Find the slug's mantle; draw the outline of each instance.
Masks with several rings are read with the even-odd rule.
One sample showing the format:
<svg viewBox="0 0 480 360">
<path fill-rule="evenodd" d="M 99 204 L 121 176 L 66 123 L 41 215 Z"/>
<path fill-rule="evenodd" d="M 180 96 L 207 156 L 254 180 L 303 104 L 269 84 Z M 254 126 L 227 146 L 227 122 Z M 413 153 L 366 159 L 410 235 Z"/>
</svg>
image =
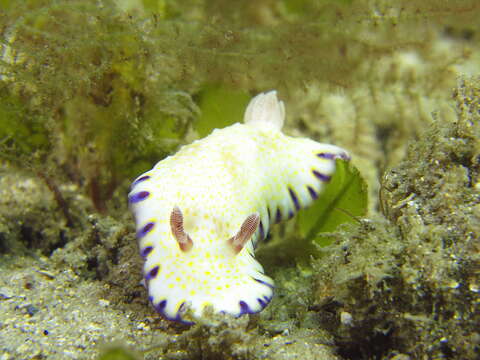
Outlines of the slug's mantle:
<svg viewBox="0 0 480 360">
<path fill-rule="evenodd" d="M 205 306 L 212 306 L 214 311 L 227 313 L 236 316 L 258 312 L 265 308 L 273 296 L 274 284 L 254 257 L 254 250 L 258 242 L 266 236 L 271 225 L 292 217 L 295 212 L 316 200 L 335 170 L 335 160 L 339 158 L 349 160 L 349 155 L 345 150 L 332 145 L 322 144 L 306 138 L 295 138 L 284 135 L 281 131 L 285 119 L 284 103 L 278 100 L 275 91 L 256 95 L 247 107 L 243 124 L 237 123 L 223 129 L 216 129 L 208 136 L 183 147 L 174 155 L 167 157 L 134 181 L 129 196 L 129 203 L 135 217 L 141 256 L 145 259 L 144 276 L 151 303 L 162 316 L 170 320 L 183 321 L 182 316 L 189 307 L 195 317 L 201 317 Z"/>
</svg>

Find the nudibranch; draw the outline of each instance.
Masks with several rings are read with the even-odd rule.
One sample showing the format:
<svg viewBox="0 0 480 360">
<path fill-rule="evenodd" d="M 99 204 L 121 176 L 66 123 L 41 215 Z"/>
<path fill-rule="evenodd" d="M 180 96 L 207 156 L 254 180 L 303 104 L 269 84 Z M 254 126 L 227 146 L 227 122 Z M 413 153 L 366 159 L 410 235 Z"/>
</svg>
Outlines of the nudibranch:
<svg viewBox="0 0 480 360">
<path fill-rule="evenodd" d="M 305 138 L 290 137 L 281 132 L 285 116 L 284 103 L 278 100 L 275 90 L 255 96 L 247 107 L 244 117 L 244 124 L 237 123 L 222 129 L 216 129 L 208 136 L 183 147 L 175 154 L 164 159 L 134 181 L 129 196 L 129 204 L 134 214 L 141 255 L 144 259 L 144 276 L 150 302 L 163 317 L 175 321 L 188 322 L 182 317 L 188 307 L 194 317 L 201 317 L 205 307 L 211 306 L 215 312 L 227 313 L 236 316 L 260 312 L 272 300 L 274 283 L 254 257 L 254 250 L 258 242 L 265 237 L 271 225 L 292 217 L 294 213 L 316 200 L 335 170 L 335 159 L 350 159 L 346 151 L 336 146 L 321 143 Z"/>
</svg>

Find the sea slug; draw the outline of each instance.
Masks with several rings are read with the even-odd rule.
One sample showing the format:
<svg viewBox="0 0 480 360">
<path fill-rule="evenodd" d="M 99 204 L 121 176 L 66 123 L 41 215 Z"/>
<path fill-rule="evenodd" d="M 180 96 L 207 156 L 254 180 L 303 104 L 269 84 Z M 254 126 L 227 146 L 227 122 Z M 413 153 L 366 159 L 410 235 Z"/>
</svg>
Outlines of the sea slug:
<svg viewBox="0 0 480 360">
<path fill-rule="evenodd" d="M 274 283 L 254 257 L 254 250 L 258 242 L 266 236 L 271 225 L 294 216 L 295 212 L 316 200 L 335 170 L 335 159 L 349 160 L 347 151 L 332 145 L 322 144 L 306 138 L 295 138 L 284 135 L 281 131 L 285 116 L 284 103 L 278 100 L 275 91 L 256 95 L 247 107 L 243 124 L 237 123 L 223 129 L 216 129 L 208 136 L 183 147 L 175 154 L 164 159 L 134 181 L 129 196 L 129 204 L 134 214 L 141 255 L 144 259 L 144 277 L 150 301 L 156 310 L 166 319 L 187 322 L 181 317 L 189 307 L 194 317 L 201 317 L 205 306 L 212 306 L 215 312 L 223 312 L 237 316 L 259 312 L 267 306 L 273 295 Z"/>
</svg>

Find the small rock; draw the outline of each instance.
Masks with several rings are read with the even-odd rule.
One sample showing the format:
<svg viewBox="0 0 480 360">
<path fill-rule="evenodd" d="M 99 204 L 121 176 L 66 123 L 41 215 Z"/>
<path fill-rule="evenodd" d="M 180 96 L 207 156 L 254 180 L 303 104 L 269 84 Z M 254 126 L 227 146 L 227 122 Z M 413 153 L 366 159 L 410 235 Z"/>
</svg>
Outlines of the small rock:
<svg viewBox="0 0 480 360">
<path fill-rule="evenodd" d="M 351 326 L 353 322 L 353 318 L 351 314 L 349 312 L 343 311 L 340 314 L 340 319 L 342 324 L 347 326 Z"/>
</svg>

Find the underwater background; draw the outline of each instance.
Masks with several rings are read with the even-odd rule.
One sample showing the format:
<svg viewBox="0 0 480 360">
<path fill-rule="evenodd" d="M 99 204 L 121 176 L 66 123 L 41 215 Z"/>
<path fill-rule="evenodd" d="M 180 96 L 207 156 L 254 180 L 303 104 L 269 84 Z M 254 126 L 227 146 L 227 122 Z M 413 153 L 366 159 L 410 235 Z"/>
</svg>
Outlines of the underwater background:
<svg viewBox="0 0 480 360">
<path fill-rule="evenodd" d="M 445 1 L 329 0 L 115 0 L 0 0 L 0 360 L 27 359 L 384 359 L 479 359 L 480 353 L 480 3 L 476 0 Z M 212 313 L 191 327 L 162 320 L 150 305 L 142 281 L 142 265 L 126 195 L 133 179 L 185 144 L 241 120 L 250 97 L 275 88 L 286 105 L 286 133 L 340 146 L 351 152 L 353 168 L 345 170 L 346 191 L 331 188 L 323 205 L 273 229 L 268 241 L 255 254 L 276 284 L 275 296 L 264 312 L 237 318 Z"/>
</svg>

